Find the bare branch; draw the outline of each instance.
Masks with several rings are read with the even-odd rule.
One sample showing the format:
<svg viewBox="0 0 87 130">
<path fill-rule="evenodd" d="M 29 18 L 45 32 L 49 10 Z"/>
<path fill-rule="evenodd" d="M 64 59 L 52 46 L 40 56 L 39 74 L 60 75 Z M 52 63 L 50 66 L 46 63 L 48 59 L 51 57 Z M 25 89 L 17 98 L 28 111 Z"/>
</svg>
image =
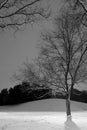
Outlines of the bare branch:
<svg viewBox="0 0 87 130">
<path fill-rule="evenodd" d="M 3 0 L 0 4 L 0 28 L 12 27 L 13 26 L 20 27 L 25 24 L 33 22 L 38 19 L 40 20 L 40 18 L 42 18 L 46 19 L 50 16 L 51 12 L 49 9 L 49 7 L 45 7 L 43 3 L 43 5 L 40 3 L 44 1 L 40 0 L 27 0 L 29 1 L 21 0 L 23 1 L 19 0 Z"/>
</svg>

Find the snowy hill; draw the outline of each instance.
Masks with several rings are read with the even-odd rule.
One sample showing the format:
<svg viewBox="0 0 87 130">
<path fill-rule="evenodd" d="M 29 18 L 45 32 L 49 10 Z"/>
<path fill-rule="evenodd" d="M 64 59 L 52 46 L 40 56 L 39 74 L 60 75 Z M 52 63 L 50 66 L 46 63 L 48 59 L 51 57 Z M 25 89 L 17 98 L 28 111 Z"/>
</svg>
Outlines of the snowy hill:
<svg viewBox="0 0 87 130">
<path fill-rule="evenodd" d="M 72 116 L 72 120 L 67 120 L 66 115 L 66 104 L 65 100 L 61 99 L 47 99 L 45 100 L 41 100 L 32 102 L 24 103 L 19 105 L 9 106 L 0 107 L 0 130 L 36 130 L 72 130 L 86 130 L 87 128 L 87 104 L 83 103 L 82 103 L 71 101 Z"/>
<path fill-rule="evenodd" d="M 47 99 L 45 100 L 41 100 L 30 102 L 25 103 L 17 105 L 9 106 L 2 106 L 0 107 L 0 111 L 7 111 L 22 112 L 34 112 L 32 111 L 37 112 L 44 112 L 42 111 L 49 112 L 53 112 L 51 111 L 56 112 L 66 111 L 66 101 L 62 99 Z M 78 102 L 71 101 L 71 110 L 74 111 L 82 111 L 87 110 L 87 104 Z"/>
</svg>

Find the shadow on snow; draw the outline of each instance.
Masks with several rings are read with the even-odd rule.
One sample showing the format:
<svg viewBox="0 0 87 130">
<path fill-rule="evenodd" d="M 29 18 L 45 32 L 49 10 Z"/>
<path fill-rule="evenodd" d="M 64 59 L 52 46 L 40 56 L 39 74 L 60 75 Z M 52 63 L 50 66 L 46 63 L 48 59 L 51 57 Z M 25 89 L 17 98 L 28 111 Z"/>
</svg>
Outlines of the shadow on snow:
<svg viewBox="0 0 87 130">
<path fill-rule="evenodd" d="M 64 124 L 64 130 L 80 130 L 80 128 L 75 124 L 77 123 L 73 122 L 71 118 L 68 118 L 66 122 Z"/>
</svg>

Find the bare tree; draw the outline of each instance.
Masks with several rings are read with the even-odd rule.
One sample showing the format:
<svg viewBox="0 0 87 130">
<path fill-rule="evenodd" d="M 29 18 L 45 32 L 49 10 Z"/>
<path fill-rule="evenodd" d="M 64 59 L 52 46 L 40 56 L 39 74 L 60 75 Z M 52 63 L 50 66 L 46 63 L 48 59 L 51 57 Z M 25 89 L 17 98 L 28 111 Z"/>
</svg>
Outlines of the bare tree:
<svg viewBox="0 0 87 130">
<path fill-rule="evenodd" d="M 36 62 L 35 61 L 31 63 L 30 64 L 27 60 L 26 62 L 24 62 L 22 67 L 19 67 L 18 72 L 19 73 L 15 72 L 12 76 L 11 79 L 13 82 L 17 81 L 22 82 L 26 82 L 24 83 L 28 82 L 27 83 L 29 82 L 32 86 L 32 84 L 38 84 L 39 86 L 43 86 L 44 84 L 44 82 L 42 82 L 41 77 L 41 75 L 39 74 L 41 74 L 39 70 L 40 70 L 38 65 L 34 63 Z M 31 91 L 34 89 L 35 90 L 36 89 L 45 89 L 42 87 L 38 87 L 40 88 L 36 87 L 36 88 L 27 88 L 30 90 L 31 89 Z M 46 90 L 46 87 L 45 88 Z"/>
<path fill-rule="evenodd" d="M 26 62 L 24 62 L 22 67 L 19 68 L 18 73 L 14 73 L 11 79 L 12 80 L 15 82 L 15 81 L 19 82 L 18 81 L 22 83 L 29 83 L 30 84 L 25 90 L 23 87 L 23 92 L 29 92 L 29 93 L 35 90 L 41 91 L 42 90 L 47 90 L 47 92 L 46 93 L 41 95 L 37 95 L 36 98 L 39 99 L 47 95 L 53 96 L 52 95 L 52 89 L 49 89 L 49 88 L 46 83 L 43 79 L 41 75 L 40 68 L 39 67 L 35 62 L 35 60 L 33 63 L 29 63 L 27 60 Z"/>
<path fill-rule="evenodd" d="M 78 85 L 83 82 L 87 79 L 87 25 L 86 27 L 87 16 L 86 5 L 84 0 L 70 0 L 68 9 L 63 11 L 62 12 L 59 17 L 55 18 L 55 30 L 53 31 L 49 31 L 42 35 L 43 42 L 40 47 L 40 55 L 39 55 L 36 63 L 34 64 L 38 66 L 38 69 L 34 68 L 33 68 L 32 64 L 30 65 L 26 64 L 27 69 L 24 68 L 21 72 L 22 72 L 22 76 L 23 80 L 26 80 L 34 82 L 39 82 L 47 87 L 52 89 L 54 94 L 57 94 L 55 93 L 59 92 L 65 95 L 66 95 L 66 111 L 67 117 L 70 116 L 71 118 L 70 98 L 73 93 L 73 87 Z"/>
<path fill-rule="evenodd" d="M 28 23 L 30 23 L 34 21 L 38 18 L 40 18 L 37 16 L 40 16 L 44 18 L 47 18 L 49 16 L 48 9 L 47 11 L 48 7 L 47 9 L 45 5 L 43 8 L 42 4 L 43 6 L 43 1 L 41 0 L 0 0 L 0 28 L 2 29 L 8 27 L 12 27 L 12 28 L 16 27 L 14 28 L 19 29 L 19 27 Z"/>
<path fill-rule="evenodd" d="M 77 85 L 79 85 L 79 83 L 84 82 L 87 78 L 87 29 L 78 19 L 79 13 L 72 10 L 67 10 L 65 13 L 65 9 L 58 18 L 55 18 L 55 30 L 53 31 L 49 31 L 42 34 L 42 37 L 43 41 L 40 47 L 40 54 L 37 62 L 40 68 L 40 72 L 42 73 L 44 81 L 50 87 L 55 88 L 55 91 L 58 92 L 58 91 L 66 95 L 66 109 L 67 117 L 70 116 L 71 118 L 70 99 L 70 98 L 73 92 L 73 87 Z"/>
</svg>

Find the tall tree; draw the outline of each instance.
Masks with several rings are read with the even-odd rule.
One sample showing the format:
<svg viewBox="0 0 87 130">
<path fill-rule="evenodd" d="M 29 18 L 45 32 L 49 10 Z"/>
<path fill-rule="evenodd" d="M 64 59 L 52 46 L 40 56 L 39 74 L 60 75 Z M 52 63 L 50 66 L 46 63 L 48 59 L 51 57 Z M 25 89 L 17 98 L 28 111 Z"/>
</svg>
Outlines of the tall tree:
<svg viewBox="0 0 87 130">
<path fill-rule="evenodd" d="M 85 0 L 69 0 L 71 1 L 66 0 L 68 1 L 68 8 L 62 8 L 63 10 L 57 18 L 55 18 L 55 27 L 54 31 L 49 31 L 42 35 L 43 42 L 40 47 L 40 54 L 38 57 L 36 65 L 40 68 L 36 69 L 33 69 L 32 64 L 28 66 L 27 64 L 27 69 L 24 69 L 22 72 L 23 80 L 28 80 L 34 82 L 39 82 L 48 88 L 48 87 L 52 89 L 54 94 L 56 94 L 56 92 L 59 92 L 66 95 L 66 111 L 67 117 L 70 116 L 71 118 L 70 100 L 71 94 L 72 96 L 74 86 L 80 84 L 78 83 L 84 82 L 87 78 L 87 31 L 87 12 Z"/>
<path fill-rule="evenodd" d="M 43 76 L 43 80 L 48 86 L 53 88 L 56 92 L 58 91 L 65 94 L 66 96 L 66 109 L 67 117 L 70 116 L 71 118 L 70 99 L 70 98 L 73 92 L 73 88 L 75 85 L 79 85 L 79 83 L 84 82 L 87 78 L 87 29 L 84 25 L 80 19 L 78 19 L 79 15 L 78 11 L 74 11 L 69 8 L 69 9 L 62 11 L 62 12 L 59 17 L 55 18 L 55 27 L 54 31 L 48 31 L 43 34 L 42 35 L 43 42 L 42 43 L 40 47 L 40 54 L 37 62 L 40 68 L 40 72 Z"/>
</svg>

